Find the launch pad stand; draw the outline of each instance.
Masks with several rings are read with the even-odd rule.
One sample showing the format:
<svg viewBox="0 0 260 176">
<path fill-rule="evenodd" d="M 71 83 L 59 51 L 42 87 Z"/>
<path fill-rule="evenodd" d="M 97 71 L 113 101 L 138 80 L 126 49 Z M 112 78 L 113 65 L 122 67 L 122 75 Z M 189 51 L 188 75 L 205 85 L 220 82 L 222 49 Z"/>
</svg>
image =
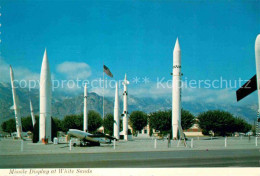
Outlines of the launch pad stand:
<svg viewBox="0 0 260 176">
<path fill-rule="evenodd" d="M 183 130 L 179 121 L 179 129 L 178 127 L 179 136 L 178 147 L 179 145 L 180 140 L 183 140 L 183 143 L 186 148 L 187 146 L 187 145 Z"/>
<path fill-rule="evenodd" d="M 255 127 L 256 133 L 256 137 L 259 137 L 260 135 L 260 130 L 259 125 L 260 121 L 259 114 L 260 113 L 258 109 L 257 117 L 256 126 Z"/>
</svg>

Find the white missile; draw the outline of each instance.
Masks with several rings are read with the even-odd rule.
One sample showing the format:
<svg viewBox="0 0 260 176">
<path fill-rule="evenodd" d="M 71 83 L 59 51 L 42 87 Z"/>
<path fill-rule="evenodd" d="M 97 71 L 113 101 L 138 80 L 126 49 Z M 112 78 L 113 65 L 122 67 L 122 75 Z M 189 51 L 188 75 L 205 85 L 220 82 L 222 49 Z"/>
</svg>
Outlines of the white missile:
<svg viewBox="0 0 260 176">
<path fill-rule="evenodd" d="M 52 91 L 52 87 L 51 76 L 48 58 L 47 57 L 47 52 L 45 48 L 41 69 L 40 84 L 40 114 L 39 139 L 41 141 L 44 139 L 48 139 L 48 142 L 52 141 L 51 140 L 51 107 Z"/>
<path fill-rule="evenodd" d="M 258 100 L 258 115 L 260 112 L 260 34 L 258 34 L 258 35 L 255 42 L 255 52 L 256 68 L 256 78 L 257 78 L 256 80 L 257 84 Z"/>
<path fill-rule="evenodd" d="M 87 106 L 87 84 L 85 84 L 84 89 L 84 118 L 83 131 L 86 132 L 87 132 L 88 128 L 88 121 Z"/>
<path fill-rule="evenodd" d="M 252 93 L 257 90 L 258 96 L 258 109 L 257 118 L 257 122 L 256 126 L 258 126 L 258 128 L 256 128 L 256 136 L 259 136 L 260 134 L 260 130 L 259 126 L 260 120 L 259 116 L 260 114 L 260 35 L 259 33 L 255 41 L 255 52 L 256 70 L 256 75 L 255 75 L 236 91 L 237 102 L 238 101 L 239 101 L 246 97 Z"/>
<path fill-rule="evenodd" d="M 122 83 L 124 87 L 123 98 L 123 104 L 124 102 L 123 109 L 123 130 L 124 140 L 128 140 L 128 116 L 127 101 L 127 97 L 128 95 L 127 90 L 127 86 L 129 83 L 129 81 L 127 81 L 127 77 L 125 73 L 125 78 L 123 83 Z"/>
<path fill-rule="evenodd" d="M 173 52 L 173 65 L 172 80 L 173 78 L 172 87 L 172 135 L 173 139 L 177 139 L 178 137 L 179 123 L 180 125 L 181 119 L 181 75 L 182 77 L 181 68 L 181 52 L 179 44 L 178 38 L 177 38 Z"/>
<path fill-rule="evenodd" d="M 17 137 L 19 138 L 23 137 L 21 136 L 22 134 L 22 126 L 21 122 L 20 109 L 19 102 L 18 98 L 16 94 L 16 89 L 14 83 L 14 76 L 13 71 L 11 65 L 10 66 L 10 71 L 11 83 L 13 98 L 13 107 L 12 105 L 11 109 L 14 109 L 16 123 Z"/>
<path fill-rule="evenodd" d="M 114 110 L 114 137 L 117 139 L 119 139 L 120 123 L 119 116 L 119 109 L 118 94 L 118 84 L 116 83 L 115 95 Z"/>
<path fill-rule="evenodd" d="M 35 126 L 36 120 L 35 122 L 35 117 L 32 104 L 31 99 L 30 100 L 30 108 L 32 121 L 33 127 Z"/>
</svg>

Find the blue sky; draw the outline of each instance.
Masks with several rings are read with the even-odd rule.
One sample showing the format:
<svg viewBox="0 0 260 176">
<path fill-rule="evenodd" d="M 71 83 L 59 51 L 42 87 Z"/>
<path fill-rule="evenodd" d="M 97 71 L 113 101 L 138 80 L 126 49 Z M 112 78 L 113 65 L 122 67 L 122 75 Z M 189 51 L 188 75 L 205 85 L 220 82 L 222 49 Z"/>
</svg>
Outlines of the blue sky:
<svg viewBox="0 0 260 176">
<path fill-rule="evenodd" d="M 64 62 L 85 63 L 90 67 L 86 68 L 92 71 L 88 79 L 93 79 L 101 76 L 103 62 L 108 66 L 114 75 L 116 80 L 123 79 L 125 72 L 130 80 L 136 76 L 141 78 L 147 77 L 155 83 L 157 77 L 164 77 L 171 80 L 172 60 L 172 51 L 177 37 L 179 38 L 182 55 L 182 70 L 186 79 L 218 79 L 222 77 L 229 80 L 244 79 L 250 79 L 255 73 L 254 45 L 256 36 L 260 31 L 260 1 L 174 1 L 154 0 L 98 1 L 31 1 L 5 0 L 1 3 L 1 38 L 2 42 L 0 46 L 2 62 L 9 64 L 18 69 L 26 68 L 28 73 L 39 75 L 44 50 L 46 46 L 51 67 L 51 71 L 55 78 L 62 79 L 67 76 L 58 71 L 57 67 Z"/>
</svg>

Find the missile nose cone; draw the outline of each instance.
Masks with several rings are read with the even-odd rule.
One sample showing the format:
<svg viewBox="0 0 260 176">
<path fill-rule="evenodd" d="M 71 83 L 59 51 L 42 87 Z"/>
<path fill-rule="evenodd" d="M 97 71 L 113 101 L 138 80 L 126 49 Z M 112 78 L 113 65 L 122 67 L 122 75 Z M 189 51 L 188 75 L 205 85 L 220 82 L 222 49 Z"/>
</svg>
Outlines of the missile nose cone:
<svg viewBox="0 0 260 176">
<path fill-rule="evenodd" d="M 85 84 L 84 89 L 84 94 L 87 95 L 87 84 Z"/>
<path fill-rule="evenodd" d="M 127 80 L 127 75 L 125 73 L 125 80 Z"/>
<path fill-rule="evenodd" d="M 45 48 L 43 59 L 44 60 L 48 59 L 47 58 L 47 49 Z"/>
<path fill-rule="evenodd" d="M 47 49 L 45 48 L 44 54 L 42 62 L 42 71 L 46 69 L 48 70 L 49 68 L 49 63 L 47 53 Z"/>
<path fill-rule="evenodd" d="M 260 45 L 260 34 L 258 34 L 256 40 L 255 45 Z"/>
<path fill-rule="evenodd" d="M 174 49 L 174 53 L 176 51 L 180 51 L 180 47 L 178 38 L 177 37 Z"/>
<path fill-rule="evenodd" d="M 12 78 L 13 76 L 13 72 L 11 64 L 10 66 L 10 74 Z"/>
</svg>

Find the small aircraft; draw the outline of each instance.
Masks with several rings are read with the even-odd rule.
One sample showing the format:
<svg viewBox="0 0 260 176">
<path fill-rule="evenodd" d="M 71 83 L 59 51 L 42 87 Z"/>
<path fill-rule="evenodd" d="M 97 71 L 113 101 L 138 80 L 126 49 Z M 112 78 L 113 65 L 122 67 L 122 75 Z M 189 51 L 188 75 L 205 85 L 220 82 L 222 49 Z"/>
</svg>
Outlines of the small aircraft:
<svg viewBox="0 0 260 176">
<path fill-rule="evenodd" d="M 80 139 L 80 146 L 100 146 L 100 143 L 107 144 L 111 144 L 112 142 L 112 140 L 117 140 L 117 139 L 113 137 L 100 132 L 97 132 L 93 134 L 79 130 L 75 129 L 69 129 L 68 133 L 67 133 L 69 138 L 71 137 L 75 137 L 79 139 Z M 75 146 L 76 146 L 76 143 L 72 144 Z"/>
</svg>

